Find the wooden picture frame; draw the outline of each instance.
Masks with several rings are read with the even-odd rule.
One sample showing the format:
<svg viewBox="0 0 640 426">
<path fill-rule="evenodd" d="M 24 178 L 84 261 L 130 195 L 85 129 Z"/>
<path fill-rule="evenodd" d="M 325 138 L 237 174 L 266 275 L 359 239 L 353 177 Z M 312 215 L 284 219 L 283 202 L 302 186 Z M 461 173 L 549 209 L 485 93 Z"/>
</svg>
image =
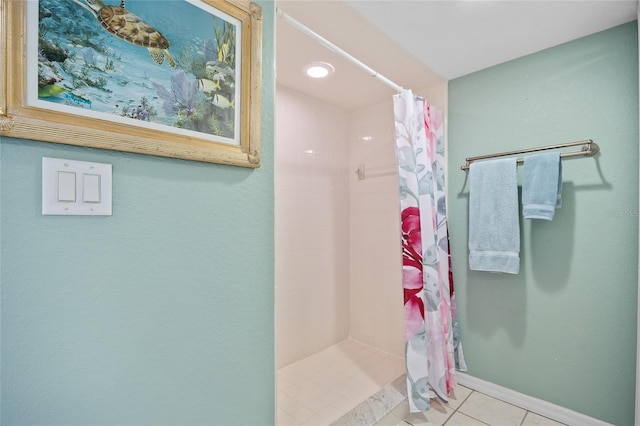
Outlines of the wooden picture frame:
<svg viewBox="0 0 640 426">
<path fill-rule="evenodd" d="M 262 9 L 248 0 L 127 0 L 106 0 L 90 6 L 88 0 L 0 0 L 0 138 L 3 136 L 255 168 L 260 166 Z"/>
</svg>

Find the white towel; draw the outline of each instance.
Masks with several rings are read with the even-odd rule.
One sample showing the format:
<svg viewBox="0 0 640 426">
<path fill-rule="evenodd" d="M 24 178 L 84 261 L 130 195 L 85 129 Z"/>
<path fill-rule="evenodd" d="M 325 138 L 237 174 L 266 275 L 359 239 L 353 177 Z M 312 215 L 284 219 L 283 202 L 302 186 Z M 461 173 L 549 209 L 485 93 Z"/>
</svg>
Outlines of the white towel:
<svg viewBox="0 0 640 426">
<path fill-rule="evenodd" d="M 512 273 L 518 275 L 520 261 L 519 257 L 520 245 L 520 236 L 517 179 L 517 158 L 508 158 L 488 161 L 474 162 L 469 167 L 469 266 L 471 270 Z"/>
</svg>

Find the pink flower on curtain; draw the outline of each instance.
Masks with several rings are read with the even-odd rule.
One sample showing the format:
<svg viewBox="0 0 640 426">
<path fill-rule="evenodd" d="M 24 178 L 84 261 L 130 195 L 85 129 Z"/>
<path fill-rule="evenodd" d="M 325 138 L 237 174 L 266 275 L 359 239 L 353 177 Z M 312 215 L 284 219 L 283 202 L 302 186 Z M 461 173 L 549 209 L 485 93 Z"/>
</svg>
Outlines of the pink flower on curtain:
<svg viewBox="0 0 640 426">
<path fill-rule="evenodd" d="M 432 109 L 430 105 L 424 100 L 424 120 L 426 139 L 426 143 L 427 157 L 431 162 L 435 162 L 435 155 L 436 147 L 435 138 L 436 140 L 435 131 L 438 128 L 434 124 L 432 114 Z"/>
<path fill-rule="evenodd" d="M 420 210 L 416 207 L 407 207 L 401 212 L 402 228 L 402 243 L 403 275 L 404 297 L 404 310 L 406 339 L 409 340 L 419 330 L 423 327 L 424 319 L 424 303 L 422 297 L 423 284 L 422 261 L 422 246 L 420 220 Z"/>
<path fill-rule="evenodd" d="M 434 133 L 443 126 L 442 119 L 442 112 L 434 108 L 425 101 L 425 111 L 424 118 L 425 116 L 425 121 L 428 125 L 427 129 L 429 133 Z"/>
<path fill-rule="evenodd" d="M 449 253 L 444 196 L 444 166 L 443 115 L 435 108 L 430 106 L 424 99 L 414 96 L 410 90 L 394 96 L 394 110 L 401 213 L 404 306 L 406 350 L 407 391 L 411 413 L 429 409 L 429 398 L 431 391 L 447 402 L 450 389 L 455 385 L 455 367 L 466 371 L 457 320 Z M 428 281 L 429 289 L 425 288 L 424 280 Z M 420 232 L 424 232 L 424 242 Z"/>
</svg>

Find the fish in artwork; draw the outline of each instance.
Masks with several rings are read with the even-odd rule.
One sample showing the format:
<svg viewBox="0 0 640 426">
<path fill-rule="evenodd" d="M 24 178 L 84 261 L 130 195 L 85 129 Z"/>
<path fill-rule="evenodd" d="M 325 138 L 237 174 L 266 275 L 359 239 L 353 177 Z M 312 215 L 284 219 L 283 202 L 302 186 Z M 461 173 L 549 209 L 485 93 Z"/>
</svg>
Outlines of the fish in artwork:
<svg viewBox="0 0 640 426">
<path fill-rule="evenodd" d="M 198 80 L 198 87 L 201 88 L 204 93 L 208 93 L 208 94 L 212 93 L 221 89 L 220 84 L 220 80 L 213 81 L 213 80 L 201 78 L 199 79 Z"/>
<path fill-rule="evenodd" d="M 218 60 L 221 62 L 227 62 L 227 61 L 230 57 L 230 48 L 229 43 L 223 43 L 219 50 L 218 51 Z"/>
<path fill-rule="evenodd" d="M 219 94 L 215 94 L 212 98 L 212 103 L 213 105 L 223 109 L 234 108 L 234 100 L 230 101 L 225 97 Z"/>
</svg>

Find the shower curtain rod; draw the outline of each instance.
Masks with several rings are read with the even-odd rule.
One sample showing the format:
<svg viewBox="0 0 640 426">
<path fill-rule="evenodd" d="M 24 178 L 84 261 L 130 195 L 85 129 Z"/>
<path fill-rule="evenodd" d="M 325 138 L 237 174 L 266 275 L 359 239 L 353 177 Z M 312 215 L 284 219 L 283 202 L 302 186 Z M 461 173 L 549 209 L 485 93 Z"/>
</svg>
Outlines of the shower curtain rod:
<svg viewBox="0 0 640 426">
<path fill-rule="evenodd" d="M 561 144 L 513 151 L 472 157 L 465 158 L 466 164 L 461 166 L 461 170 L 467 171 L 471 163 L 478 160 L 515 155 L 546 150 L 557 149 L 567 147 L 582 145 L 582 149 L 579 151 L 563 153 L 559 154 L 561 158 L 579 156 L 593 156 L 599 152 L 599 146 L 590 139 L 585 140 Z M 520 158 L 517 159 L 517 164 L 521 164 L 525 161 Z"/>
<path fill-rule="evenodd" d="M 381 81 L 398 92 L 403 92 L 403 87 L 395 83 L 377 72 L 345 51 L 333 44 L 301 23 L 285 13 L 280 8 L 276 7 L 276 14 L 292 26 L 331 50 L 340 55 L 365 71 L 375 78 Z"/>
</svg>

